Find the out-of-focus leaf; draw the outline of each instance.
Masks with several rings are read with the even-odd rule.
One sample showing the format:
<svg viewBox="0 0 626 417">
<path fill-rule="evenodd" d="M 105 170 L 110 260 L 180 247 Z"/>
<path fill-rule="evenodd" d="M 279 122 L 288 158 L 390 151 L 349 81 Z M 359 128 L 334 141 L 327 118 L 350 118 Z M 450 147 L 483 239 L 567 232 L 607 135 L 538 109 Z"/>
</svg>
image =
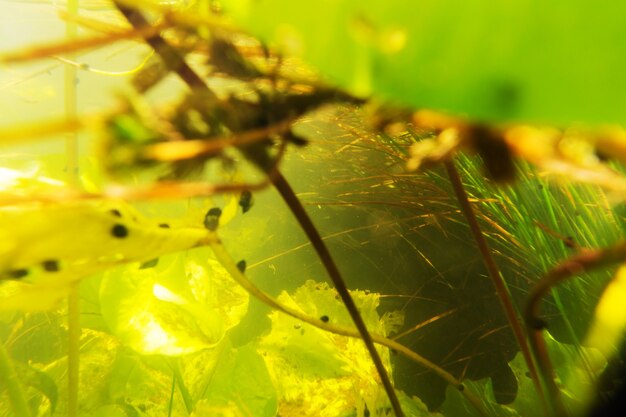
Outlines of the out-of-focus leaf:
<svg viewBox="0 0 626 417">
<path fill-rule="evenodd" d="M 465 114 L 473 118 L 488 121 L 524 120 L 557 123 L 581 122 L 625 122 L 626 94 L 626 48 L 622 40 L 626 38 L 626 27 L 623 23 L 626 7 L 620 2 L 559 1 L 521 0 L 493 3 L 476 0 L 458 2 L 453 0 L 379 1 L 345 0 L 324 1 L 250 0 L 224 0 L 225 8 L 241 25 L 287 53 L 299 55 L 315 66 L 331 81 L 358 94 L 373 94 L 418 108 L 425 107 Z"/>
<path fill-rule="evenodd" d="M 132 206 L 122 201 L 104 200 L 92 201 L 74 200 L 68 197 L 67 201 L 49 202 L 38 202 L 36 194 L 30 195 L 33 188 L 37 190 L 44 185 L 60 197 L 66 192 L 71 197 L 72 189 L 47 178 L 2 168 L 0 172 L 0 198 L 23 197 L 23 192 L 37 201 L 26 204 L 0 205 L 0 310 L 18 309 L 28 311 L 38 311 L 52 309 L 69 290 L 70 284 L 95 273 L 128 262 L 144 262 L 165 254 L 183 250 L 201 245 L 208 239 L 206 230 L 199 224 L 189 227 L 176 222 L 155 221 L 144 217 Z"/>
<path fill-rule="evenodd" d="M 156 267 L 140 269 L 136 264 L 106 273 L 101 286 L 100 299 L 102 315 L 114 334 L 124 343 L 141 353 L 150 354 L 178 355 L 190 353 L 215 346 L 223 337 L 227 330 L 237 324 L 247 309 L 248 295 L 231 281 L 230 277 L 217 262 L 209 260 L 206 251 L 193 251 L 187 256 L 163 257 Z"/>
<path fill-rule="evenodd" d="M 617 272 L 615 276 L 603 292 L 596 308 L 594 320 L 587 336 L 586 345 L 595 347 L 608 357 L 616 353 L 620 346 L 626 327 L 626 306 L 623 301 L 626 300 L 626 267 L 622 266 Z"/>
<path fill-rule="evenodd" d="M 532 163 L 542 170 L 545 174 L 602 187 L 612 195 L 622 200 L 626 194 L 626 179 L 622 174 L 605 163 L 598 155 L 602 152 L 607 157 L 623 158 L 623 152 L 618 151 L 616 145 L 605 152 L 601 150 L 608 148 L 609 139 L 600 140 L 600 138 L 586 137 L 584 132 L 568 131 L 562 132 L 552 128 L 536 128 L 528 126 L 517 126 L 504 132 L 503 137 L 514 154 Z M 599 145 L 604 145 L 596 149 L 595 142 Z"/>
<path fill-rule="evenodd" d="M 585 340 L 584 345 L 598 350 L 580 357 L 576 360 L 579 372 L 571 372 L 569 381 L 577 397 L 587 400 L 592 398 L 598 390 L 594 385 L 602 385 L 602 380 L 607 378 L 603 375 L 596 380 L 595 375 L 600 374 L 602 369 L 608 364 L 604 371 L 609 375 L 616 370 L 609 367 L 616 367 L 615 363 L 621 362 L 620 355 L 624 345 L 624 338 L 626 327 L 626 307 L 624 303 L 626 296 L 626 266 L 622 265 L 616 272 L 613 278 L 605 288 L 599 299 L 591 325 Z M 586 368 L 594 372 L 590 379 L 590 374 L 583 372 Z"/>
</svg>

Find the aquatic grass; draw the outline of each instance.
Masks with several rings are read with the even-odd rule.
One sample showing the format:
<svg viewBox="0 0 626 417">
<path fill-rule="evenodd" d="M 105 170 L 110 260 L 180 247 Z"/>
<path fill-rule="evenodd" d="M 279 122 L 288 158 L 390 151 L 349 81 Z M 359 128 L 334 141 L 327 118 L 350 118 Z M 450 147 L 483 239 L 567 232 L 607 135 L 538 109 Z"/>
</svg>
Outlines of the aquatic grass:
<svg viewBox="0 0 626 417">
<path fill-rule="evenodd" d="M 492 255 L 488 244 L 478 223 L 476 215 L 470 203 L 462 183 L 461 177 L 456 169 L 454 161 L 450 160 L 445 163 L 446 168 L 449 178 L 458 200 L 461 210 L 466 218 L 473 236 L 480 252 L 489 275 L 494 285 L 495 289 L 515 338 L 523 356 L 536 390 L 545 408 L 544 412 L 548 413 L 546 401 L 541 388 L 537 371 L 527 344 L 527 337 L 522 328 L 518 318 L 518 312 L 513 303 L 509 289 L 506 282 L 503 278 L 497 265 Z"/>
<path fill-rule="evenodd" d="M 506 242 L 509 236 L 514 237 L 519 244 L 518 249 L 521 253 L 517 255 L 509 251 L 509 256 L 529 256 L 533 262 L 527 264 L 523 279 L 530 283 L 535 282 L 538 276 L 555 265 L 558 261 L 571 255 L 575 245 L 584 248 L 605 247 L 619 240 L 620 229 L 614 214 L 600 190 L 592 186 L 578 185 L 560 185 L 538 179 L 529 166 L 522 164 L 519 170 L 519 179 L 515 185 L 490 192 L 501 202 L 486 202 L 480 198 L 485 192 L 474 188 L 474 192 L 478 194 L 482 210 L 487 216 L 491 216 L 508 234 L 493 237 L 501 242 Z M 584 300 L 591 288 L 598 288 L 599 283 L 593 283 L 587 278 L 568 287 Z M 576 330 L 567 317 L 567 312 L 557 305 L 565 320 L 569 335 L 575 346 L 579 344 L 580 329 Z M 467 177 L 470 182 L 473 177 Z"/>
<path fill-rule="evenodd" d="M 504 244 L 510 235 L 516 239 L 519 253 L 515 254 L 504 246 L 502 250 L 509 257 L 527 258 L 533 262 L 527 262 L 518 273 L 522 279 L 532 286 L 544 271 L 550 270 L 563 259 L 569 257 L 574 250 L 608 246 L 618 240 L 620 228 L 608 201 L 600 189 L 591 185 L 574 185 L 540 179 L 528 164 L 521 162 L 518 166 L 518 181 L 513 185 L 491 190 L 490 194 L 496 196 L 500 202 L 481 202 L 481 210 L 501 225 L 505 232 L 493 237 Z M 591 380 L 595 379 L 582 348 L 580 339 L 593 309 L 593 301 L 589 304 L 590 295 L 596 296 L 609 278 L 605 272 L 602 276 L 586 274 L 566 287 L 551 288 L 552 302 L 558 314 L 557 318 L 562 321 L 565 334 L 580 356 Z M 548 398 L 555 400 L 554 406 L 558 414 L 566 414 L 565 406 L 559 400 L 559 391 L 552 381 L 551 365 L 547 364 L 547 353 L 538 347 L 537 334 L 531 334 L 532 347 L 538 356 L 543 379 L 548 389 Z M 480 197 L 486 194 L 484 186 L 477 183 L 473 176 L 468 176 L 474 192 Z M 576 300 L 577 308 L 583 307 L 583 314 L 579 311 L 574 312 L 565 304 L 566 300 Z M 476 163 L 465 157 L 465 169 L 471 169 Z"/>
<path fill-rule="evenodd" d="M 592 185 L 573 185 L 562 182 L 550 182 L 540 178 L 528 164 L 520 163 L 518 167 L 518 177 L 515 184 L 495 188 L 489 180 L 485 181 L 475 172 L 481 168 L 478 158 L 461 155 L 458 163 L 466 182 L 472 206 L 477 209 L 480 221 L 485 227 L 484 233 L 495 245 L 493 251 L 498 256 L 499 262 L 507 265 L 507 279 L 517 293 L 527 291 L 544 271 L 550 269 L 560 260 L 570 255 L 575 248 L 607 246 L 618 239 L 621 227 L 604 193 Z M 573 281 L 567 289 L 557 288 L 553 290 L 553 303 L 563 323 L 562 327 L 574 345 L 593 381 L 592 371 L 588 367 L 584 352 L 580 344 L 581 330 L 581 314 L 572 314 L 569 300 L 573 298 L 580 302 L 587 303 L 584 316 L 589 316 L 593 307 L 593 300 L 589 301 L 589 294 L 596 295 L 607 279 L 589 276 Z M 442 183 L 446 181 L 434 170 L 434 174 L 426 173 L 435 183 Z M 406 147 L 394 145 L 392 153 L 405 151 Z M 389 144 L 382 141 L 380 147 L 384 148 Z M 536 385 L 540 396 L 543 391 Z M 560 413 L 564 408 L 557 404 Z M 554 391 L 550 391 L 550 397 L 555 395 Z M 577 319 L 575 325 L 572 321 L 573 317 Z M 513 270 L 516 278 L 510 275 Z"/>
<path fill-rule="evenodd" d="M 325 136 L 323 145 L 319 146 L 321 154 L 315 148 L 313 153 L 319 160 L 320 165 L 331 171 L 330 179 L 325 179 L 324 187 L 333 187 L 325 192 L 306 193 L 306 204 L 317 206 L 343 206 L 366 213 L 369 205 L 375 206 L 382 205 L 401 208 L 407 212 L 419 213 L 415 215 L 404 217 L 397 216 L 388 222 L 399 225 L 412 220 L 428 217 L 444 219 L 448 222 L 465 226 L 466 222 L 458 216 L 458 209 L 457 205 L 445 187 L 450 181 L 438 170 L 416 174 L 394 173 L 394 165 L 402 169 L 404 160 L 402 154 L 395 151 L 386 152 L 388 144 L 393 138 L 383 141 L 371 141 L 367 138 L 361 139 L 351 137 L 362 133 L 357 128 L 349 127 L 347 136 L 340 141 L 334 141 Z M 426 236 L 421 236 L 418 225 L 405 224 L 404 231 L 400 229 L 393 232 L 402 238 L 414 251 L 416 256 L 421 257 L 434 268 L 429 259 L 423 255 L 418 246 L 426 247 L 431 243 Z M 325 238 L 333 238 L 339 235 L 347 235 L 358 230 L 377 228 L 387 223 L 383 218 L 367 226 L 356 228 L 347 228 L 339 232 L 326 234 Z M 328 167 L 328 159 L 336 147 L 343 152 L 351 151 L 345 158 L 351 163 Z M 407 335 L 438 319 L 440 315 L 416 324 L 402 334 Z M 441 235 L 450 238 L 463 238 L 446 228 L 440 227 Z M 406 140 L 393 148 L 405 152 L 412 137 L 407 135 Z M 385 156 L 383 164 L 378 159 L 371 166 L 368 160 L 372 153 Z M 356 241 L 345 243 L 357 251 L 366 242 Z M 412 243 L 405 235 L 408 229 L 418 237 L 417 244 Z M 345 193 L 337 192 L 343 184 L 350 186 Z M 522 333 L 523 343 L 527 344 L 524 333 L 518 323 L 518 335 Z M 527 359 L 533 367 L 532 357 L 526 346 Z M 537 395 L 541 396 L 542 392 L 539 387 Z M 388 293 L 382 297 L 394 297 Z M 533 379 L 538 385 L 538 377 Z M 471 198 L 474 205 L 477 199 Z M 307 162 L 316 163 L 309 158 Z M 415 296 L 406 295 L 411 298 Z"/>
<path fill-rule="evenodd" d="M 78 417 L 79 407 L 80 349 L 81 328 L 80 319 L 80 297 L 79 290 L 80 282 L 74 282 L 71 286 L 67 300 L 68 306 L 68 359 L 67 363 L 68 371 L 68 394 L 67 403 L 68 417 Z M 67 176 L 68 184 L 76 188 L 80 186 L 79 167 L 79 145 L 77 131 L 72 131 L 67 133 L 65 141 L 66 165 L 65 169 Z M 64 105 L 65 117 L 68 122 L 77 119 L 77 70 L 75 66 L 65 64 L 64 73 Z M 72 44 L 76 41 L 78 34 L 78 24 L 69 18 L 66 22 L 66 31 L 65 35 L 67 44 Z M 68 16 L 78 16 L 79 0 L 68 0 L 66 8 Z M 74 55 L 70 54 L 67 58 L 72 59 Z"/>
</svg>

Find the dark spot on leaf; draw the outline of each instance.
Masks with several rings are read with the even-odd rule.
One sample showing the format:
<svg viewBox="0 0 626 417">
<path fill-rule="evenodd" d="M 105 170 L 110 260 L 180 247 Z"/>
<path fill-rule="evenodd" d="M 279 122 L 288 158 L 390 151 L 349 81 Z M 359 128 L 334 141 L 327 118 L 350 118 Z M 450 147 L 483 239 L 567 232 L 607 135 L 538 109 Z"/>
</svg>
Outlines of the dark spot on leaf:
<svg viewBox="0 0 626 417">
<path fill-rule="evenodd" d="M 285 140 L 299 147 L 300 147 L 304 146 L 308 144 L 308 140 L 305 138 L 301 136 L 297 135 L 292 132 L 287 132 L 284 136 Z"/>
<path fill-rule="evenodd" d="M 115 224 L 111 229 L 111 234 L 113 237 L 120 238 L 124 238 L 128 236 L 128 228 L 125 226 L 121 224 Z"/>
<path fill-rule="evenodd" d="M 114 216 L 120 218 L 122 217 L 121 212 L 119 210 L 115 209 L 112 209 L 108 211 Z"/>
<path fill-rule="evenodd" d="M 465 387 L 463 384 L 459 384 L 457 387 L 458 390 L 460 391 L 464 391 Z"/>
<path fill-rule="evenodd" d="M 45 271 L 50 272 L 58 272 L 60 268 L 59 266 L 59 262 L 56 260 L 46 260 L 42 262 L 42 266 Z"/>
<path fill-rule="evenodd" d="M 160 223 L 158 226 L 158 227 L 168 229 L 170 228 L 170 225 L 166 223 Z"/>
<path fill-rule="evenodd" d="M 219 219 L 223 211 L 219 208 L 215 207 L 209 210 L 206 215 L 204 221 L 204 225 L 208 230 L 213 231 L 217 230 L 219 223 Z"/>
<path fill-rule="evenodd" d="M 10 270 L 8 273 L 9 277 L 13 279 L 18 279 L 23 278 L 28 275 L 28 270 L 26 269 L 17 269 L 13 270 Z"/>
<path fill-rule="evenodd" d="M 139 269 L 146 269 L 154 267 L 158 264 L 159 258 L 155 258 L 145 262 L 140 265 Z"/>
<path fill-rule="evenodd" d="M 569 248 L 575 248 L 576 246 L 576 244 L 574 238 L 571 236 L 567 236 L 564 241 L 565 246 Z"/>
<path fill-rule="evenodd" d="M 251 191 L 247 190 L 243 190 L 241 194 L 238 205 L 242 207 L 242 212 L 245 213 L 250 210 L 253 204 L 253 197 Z"/>
<path fill-rule="evenodd" d="M 236 266 L 237 266 L 238 270 L 242 273 L 244 273 L 247 265 L 245 260 L 242 260 L 238 262 Z"/>
<path fill-rule="evenodd" d="M 322 315 L 320 318 L 321 321 L 326 323 L 329 322 L 329 317 L 326 315 Z"/>
</svg>

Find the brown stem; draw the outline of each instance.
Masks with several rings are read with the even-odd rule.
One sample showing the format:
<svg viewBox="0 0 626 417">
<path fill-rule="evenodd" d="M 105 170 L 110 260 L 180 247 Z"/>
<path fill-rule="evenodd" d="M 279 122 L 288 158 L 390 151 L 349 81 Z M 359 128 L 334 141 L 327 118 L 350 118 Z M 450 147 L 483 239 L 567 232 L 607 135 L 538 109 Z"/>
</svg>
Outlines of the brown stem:
<svg viewBox="0 0 626 417">
<path fill-rule="evenodd" d="M 548 409 L 547 404 L 536 368 L 528 346 L 526 337 L 523 330 L 506 284 L 491 254 L 491 251 L 480 227 L 475 213 L 469 201 L 468 196 L 463 185 L 459 174 L 452 159 L 450 161 L 445 162 L 446 169 L 461 209 L 467 221 L 482 257 L 484 264 L 495 287 L 497 295 L 503 308 L 508 321 L 525 360 L 532 380 L 534 384 L 538 394 L 542 400 L 546 413 Z"/>
<path fill-rule="evenodd" d="M 117 31 L 110 34 L 72 40 L 71 42 L 66 40 L 59 42 L 25 49 L 21 48 L 18 50 L 6 53 L 0 54 L 0 62 L 5 63 L 20 63 L 40 59 L 47 59 L 52 56 L 80 52 L 87 49 L 106 46 L 112 43 L 120 40 L 140 38 L 145 38 L 153 35 L 164 29 L 167 25 L 161 24 L 157 26 L 148 26 L 138 29 Z"/>
<path fill-rule="evenodd" d="M 369 352 L 397 417 L 404 416 L 393 386 L 376 348 L 373 340 L 366 326 L 330 253 L 320 234 L 287 180 L 277 171 L 272 180 L 273 184 L 289 207 L 309 239 L 326 270 L 351 317 Z"/>
<path fill-rule="evenodd" d="M 554 379 L 554 372 L 542 333 L 546 325 L 545 321 L 541 317 L 541 301 L 552 288 L 564 281 L 589 270 L 616 263 L 626 261 L 626 241 L 608 248 L 595 250 L 586 250 L 564 261 L 552 269 L 534 285 L 530 292 L 524 313 L 525 320 L 530 339 L 530 344 L 534 354 L 544 382 L 549 392 L 550 397 L 554 399 L 554 407 L 557 415 L 566 415 L 565 407 L 561 400 L 560 391 Z"/>
<path fill-rule="evenodd" d="M 144 37 L 145 42 L 149 44 L 161 58 L 170 71 L 177 73 L 180 77 L 188 86 L 191 90 L 201 91 L 209 98 L 218 100 L 214 93 L 191 67 L 187 63 L 174 47 L 169 45 L 157 32 Z M 113 1 L 118 9 L 137 31 L 138 30 L 151 27 L 151 25 L 139 11 L 126 6 L 122 4 L 124 2 Z"/>
<path fill-rule="evenodd" d="M 399 401 L 386 370 L 364 323 L 331 256 L 322 239 L 300 202 L 287 181 L 278 170 L 270 173 L 270 179 L 290 208 L 310 240 L 333 282 L 361 336 L 371 356 L 392 406 L 397 417 L 404 417 Z M 156 34 L 145 38 L 146 42 L 159 54 L 168 68 L 179 75 L 184 82 L 193 90 L 203 92 L 207 98 L 219 101 L 213 92 L 190 66 L 184 60 L 160 35 Z M 139 11 L 126 7 L 118 1 L 114 0 L 115 5 L 126 18 L 136 29 L 149 26 L 148 22 Z"/>
</svg>

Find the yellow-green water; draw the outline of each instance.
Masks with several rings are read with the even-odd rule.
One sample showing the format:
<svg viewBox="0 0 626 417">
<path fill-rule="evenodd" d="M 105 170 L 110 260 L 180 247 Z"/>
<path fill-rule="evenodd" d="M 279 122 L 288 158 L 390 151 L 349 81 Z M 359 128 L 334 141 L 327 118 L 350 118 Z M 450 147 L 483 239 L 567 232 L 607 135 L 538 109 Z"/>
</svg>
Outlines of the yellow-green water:
<svg viewBox="0 0 626 417">
<path fill-rule="evenodd" d="M 326 325 L 352 330 L 353 325 L 312 246 L 278 193 L 269 186 L 253 193 L 254 205 L 244 214 L 239 205 L 240 191 L 196 198 L 133 202 L 134 210 L 122 203 L 100 200 L 85 202 L 66 192 L 68 182 L 66 136 L 60 135 L 23 142 L 0 142 L 0 225 L 0 291 L 0 338 L 6 351 L 0 358 L 0 416 L 72 416 L 71 396 L 77 395 L 79 416 L 385 416 L 393 414 L 373 364 L 361 340 L 334 334 L 270 308 L 235 283 L 234 263 L 245 259 L 245 276 L 280 303 Z M 280 166 L 318 229 L 335 260 L 371 333 L 387 338 L 378 351 L 395 384 L 406 416 L 539 415 L 545 407 L 535 389 L 494 287 L 443 168 L 412 174 L 404 170 L 413 136 L 389 137 L 369 131 L 366 113 L 352 106 L 328 106 L 298 121 L 296 131 L 311 142 L 304 147 L 289 146 Z M 519 164 L 517 183 L 498 187 L 484 175 L 479 157 L 462 155 L 456 163 L 515 308 L 521 312 L 531 288 L 549 268 L 581 248 L 607 247 L 623 235 L 623 208 L 597 187 L 551 182 L 525 163 Z M 549 333 L 546 337 L 566 406 L 573 411 L 586 407 L 584 394 L 604 370 L 605 358 L 582 345 L 599 295 L 615 270 L 600 269 L 562 286 L 546 299 L 543 310 Z M 67 63 L 48 58 L 31 64 L 3 66 L 0 76 L 0 129 L 65 118 L 68 89 L 63 76 Z M 151 52 L 143 43 L 126 41 L 72 56 L 78 65 L 75 89 L 78 115 L 101 116 L 120 104 L 116 93 L 129 91 L 129 79 Z M 1 2 L 0 7 L 0 51 L 13 50 L 65 37 L 65 22 L 55 13 L 66 4 L 41 2 Z M 100 151 L 103 131 L 93 125 L 79 134 L 79 185 L 90 192 L 103 191 L 110 180 L 102 171 L 108 156 Z M 80 363 L 78 385 L 68 384 L 69 315 L 65 297 L 73 281 L 80 281 L 80 332 L 76 355 Z M 209 168 L 219 181 L 258 180 L 263 176 L 236 154 L 234 172 L 224 163 Z M 172 76 L 147 94 L 146 103 L 171 107 L 186 88 Z M 83 4 L 81 15 L 118 25 L 123 21 L 107 5 Z M 203 225 L 204 215 L 214 206 L 222 209 L 219 246 Z M 417 363 L 390 345 L 388 338 L 412 350 L 438 367 Z M 55 203 L 7 203 L 12 197 L 57 195 Z M 146 177 L 132 174 L 124 186 L 131 188 Z M 18 281 L 25 269 L 36 291 Z M 15 292 L 24 309 L 6 302 Z M 478 408 L 467 399 L 478 398 Z"/>
</svg>

